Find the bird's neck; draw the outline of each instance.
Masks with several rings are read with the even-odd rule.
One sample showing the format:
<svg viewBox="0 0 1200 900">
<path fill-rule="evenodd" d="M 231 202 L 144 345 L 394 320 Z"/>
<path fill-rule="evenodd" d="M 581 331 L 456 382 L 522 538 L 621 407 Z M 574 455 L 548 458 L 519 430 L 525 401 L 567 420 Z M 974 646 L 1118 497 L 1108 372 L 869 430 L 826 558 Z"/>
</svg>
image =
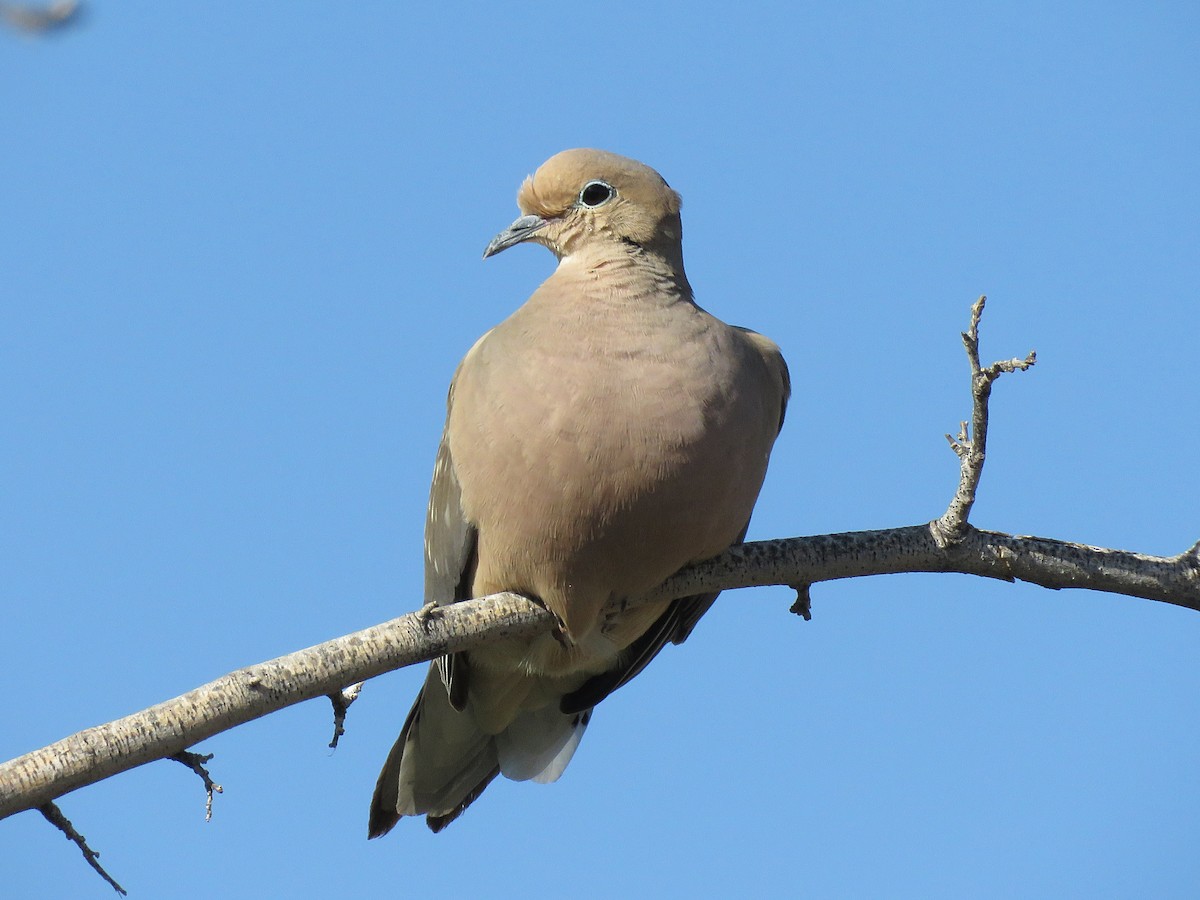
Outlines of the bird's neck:
<svg viewBox="0 0 1200 900">
<path fill-rule="evenodd" d="M 562 258 L 552 280 L 568 281 L 590 293 L 600 292 L 613 297 L 636 293 L 644 302 L 654 305 L 669 305 L 680 302 L 693 303 L 693 292 L 685 273 L 681 252 L 678 247 L 664 249 L 624 244 L 614 244 L 590 248 Z"/>
</svg>

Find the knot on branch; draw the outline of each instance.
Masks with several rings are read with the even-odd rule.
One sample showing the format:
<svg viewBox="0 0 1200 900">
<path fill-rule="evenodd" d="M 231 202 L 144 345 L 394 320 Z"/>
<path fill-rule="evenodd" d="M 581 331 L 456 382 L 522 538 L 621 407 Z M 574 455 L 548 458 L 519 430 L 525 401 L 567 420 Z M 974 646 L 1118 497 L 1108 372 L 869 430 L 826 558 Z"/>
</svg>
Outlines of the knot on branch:
<svg viewBox="0 0 1200 900">
<path fill-rule="evenodd" d="M 1198 541 L 1178 557 L 1182 565 L 1186 567 L 1187 577 L 1200 584 L 1200 541 Z"/>
</svg>

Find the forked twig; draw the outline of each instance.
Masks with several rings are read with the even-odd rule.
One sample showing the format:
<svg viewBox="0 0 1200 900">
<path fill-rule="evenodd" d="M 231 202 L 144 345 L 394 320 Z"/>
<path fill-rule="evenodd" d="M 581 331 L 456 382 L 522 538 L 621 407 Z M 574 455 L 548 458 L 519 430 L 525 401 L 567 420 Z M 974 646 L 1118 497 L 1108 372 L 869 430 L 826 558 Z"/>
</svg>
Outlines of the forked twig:
<svg viewBox="0 0 1200 900">
<path fill-rule="evenodd" d="M 960 460 L 960 482 L 946 512 L 933 523 L 934 536 L 941 547 L 959 543 L 965 538 L 970 527 L 969 516 L 975 500 L 986 456 L 989 411 L 988 406 L 993 383 L 1003 374 L 1027 370 L 1036 363 L 1036 351 L 1032 350 L 1024 359 L 1001 360 L 985 368 L 980 366 L 978 328 L 987 297 L 981 295 L 971 308 L 971 318 L 968 330 L 961 335 L 971 369 L 972 411 L 970 424 L 962 422 L 956 439 L 947 433 L 946 438 Z"/>
</svg>

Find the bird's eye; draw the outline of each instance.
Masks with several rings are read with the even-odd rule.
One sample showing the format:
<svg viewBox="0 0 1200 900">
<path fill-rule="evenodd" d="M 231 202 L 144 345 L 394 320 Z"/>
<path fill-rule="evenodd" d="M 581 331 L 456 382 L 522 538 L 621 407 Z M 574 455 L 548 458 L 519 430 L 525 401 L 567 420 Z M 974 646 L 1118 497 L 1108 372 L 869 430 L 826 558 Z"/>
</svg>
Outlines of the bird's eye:
<svg viewBox="0 0 1200 900">
<path fill-rule="evenodd" d="M 599 180 L 590 182 L 584 186 L 579 195 L 579 202 L 586 207 L 592 208 L 600 206 L 607 202 L 615 196 L 615 190 L 611 185 Z"/>
</svg>

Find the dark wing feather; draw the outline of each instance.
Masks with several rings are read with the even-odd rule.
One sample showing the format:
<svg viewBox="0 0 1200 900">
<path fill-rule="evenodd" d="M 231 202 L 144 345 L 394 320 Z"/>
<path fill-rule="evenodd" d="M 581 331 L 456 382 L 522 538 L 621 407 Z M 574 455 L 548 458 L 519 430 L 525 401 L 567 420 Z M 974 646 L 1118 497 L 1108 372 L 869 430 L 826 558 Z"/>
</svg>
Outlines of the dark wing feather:
<svg viewBox="0 0 1200 900">
<path fill-rule="evenodd" d="M 461 503 L 461 490 L 450 451 L 447 436 L 444 432 L 436 456 L 425 529 L 425 601 L 439 606 L 470 598 L 476 560 L 478 530 L 465 519 Z M 454 708 L 460 711 L 465 707 L 469 680 L 469 670 L 466 657 L 461 653 L 439 658 L 436 663 Z M 454 387 L 452 383 L 448 400 L 448 412 L 453 400 Z"/>
<path fill-rule="evenodd" d="M 638 675 L 668 643 L 682 643 L 717 597 L 718 592 L 676 599 L 651 627 L 628 648 L 619 666 L 588 679 L 579 689 L 563 697 L 560 703 L 560 711 L 565 714 L 573 714 L 590 709 Z"/>
<path fill-rule="evenodd" d="M 637 676 L 658 654 L 669 643 L 680 644 L 684 642 L 700 620 L 719 596 L 719 592 L 684 597 L 675 600 L 651 627 L 629 646 L 617 667 L 591 677 L 580 688 L 560 700 L 560 710 L 565 714 L 571 714 L 591 708 Z M 748 528 L 748 522 L 735 543 L 742 543 Z"/>
</svg>

